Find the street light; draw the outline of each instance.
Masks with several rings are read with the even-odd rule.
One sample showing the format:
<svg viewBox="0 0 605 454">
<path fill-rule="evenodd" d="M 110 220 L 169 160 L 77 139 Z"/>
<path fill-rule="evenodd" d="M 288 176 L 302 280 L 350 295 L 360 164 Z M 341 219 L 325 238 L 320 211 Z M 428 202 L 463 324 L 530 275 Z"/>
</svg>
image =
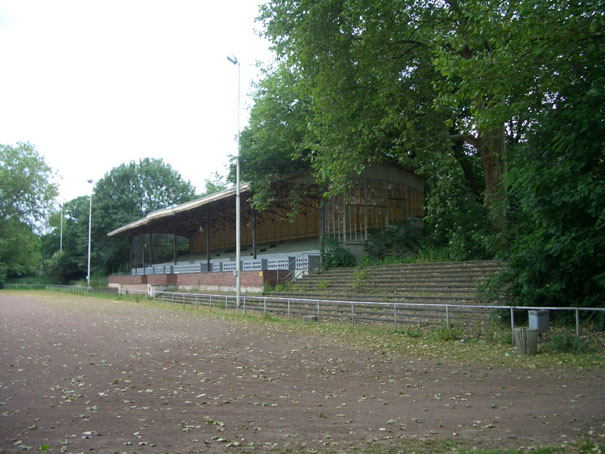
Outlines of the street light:
<svg viewBox="0 0 605 454">
<path fill-rule="evenodd" d="M 241 269 L 240 257 L 241 253 L 240 248 L 240 165 L 239 161 L 240 145 L 240 63 L 236 56 L 227 56 L 227 59 L 233 64 L 237 66 L 238 74 L 238 93 L 237 116 L 237 144 L 236 167 L 236 304 L 238 308 L 240 303 L 241 283 Z"/>
<path fill-rule="evenodd" d="M 60 219 L 60 252 L 62 252 L 63 244 L 63 215 L 64 217 L 63 211 L 64 207 L 64 203 L 61 204 Z"/>
<path fill-rule="evenodd" d="M 87 271 L 87 292 L 90 288 L 90 267 L 91 245 L 91 223 L 92 201 L 92 185 L 91 189 L 89 201 L 89 209 L 88 232 L 88 248 Z M 87 183 L 92 184 L 93 180 L 89 179 Z"/>
</svg>

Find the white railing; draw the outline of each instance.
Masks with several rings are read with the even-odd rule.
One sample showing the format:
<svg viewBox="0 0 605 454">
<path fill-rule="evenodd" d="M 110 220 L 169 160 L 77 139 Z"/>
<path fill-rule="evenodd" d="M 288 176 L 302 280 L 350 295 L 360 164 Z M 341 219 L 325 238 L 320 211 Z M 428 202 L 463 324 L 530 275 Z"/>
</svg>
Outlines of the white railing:
<svg viewBox="0 0 605 454">
<path fill-rule="evenodd" d="M 240 310 L 245 314 L 249 311 L 255 311 L 267 315 L 283 316 L 288 318 L 309 316 L 318 321 L 325 319 L 350 323 L 354 327 L 356 323 L 385 323 L 392 324 L 396 330 L 403 324 L 423 324 L 430 325 L 443 324 L 449 328 L 453 322 L 474 324 L 477 320 L 484 319 L 488 313 L 500 310 L 508 311 L 510 316 L 511 334 L 515 328 L 515 312 L 524 311 L 566 311 L 575 313 L 576 336 L 580 336 L 580 313 L 605 312 L 605 308 L 512 306 L 500 305 L 451 304 L 391 302 L 333 300 L 260 296 L 241 296 L 238 304 L 236 295 L 174 292 L 157 291 L 150 295 L 145 290 L 131 290 L 121 289 L 121 295 L 145 295 L 146 298 L 196 306 L 217 307 Z M 81 286 L 46 286 L 47 289 L 76 293 L 88 293 L 99 291 Z"/>
</svg>

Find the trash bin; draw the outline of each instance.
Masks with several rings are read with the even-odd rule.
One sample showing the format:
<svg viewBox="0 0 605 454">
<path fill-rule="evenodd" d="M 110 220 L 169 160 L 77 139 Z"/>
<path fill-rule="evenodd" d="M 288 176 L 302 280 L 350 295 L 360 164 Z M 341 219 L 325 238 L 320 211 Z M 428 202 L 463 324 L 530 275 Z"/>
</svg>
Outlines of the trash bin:
<svg viewBox="0 0 605 454">
<path fill-rule="evenodd" d="M 518 355 L 533 355 L 537 353 L 538 335 L 538 331 L 534 329 L 522 328 L 515 328 L 513 333 L 514 339 L 514 343 L 517 349 Z"/>
<path fill-rule="evenodd" d="M 530 329 L 536 330 L 540 334 L 549 332 L 549 311 L 545 310 L 528 310 L 529 325 Z"/>
</svg>

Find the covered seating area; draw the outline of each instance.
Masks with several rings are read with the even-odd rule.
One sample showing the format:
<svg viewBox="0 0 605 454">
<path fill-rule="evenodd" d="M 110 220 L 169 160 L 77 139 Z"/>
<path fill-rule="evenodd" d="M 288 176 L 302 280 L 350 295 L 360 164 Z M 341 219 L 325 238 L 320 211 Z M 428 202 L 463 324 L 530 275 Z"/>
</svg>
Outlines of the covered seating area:
<svg viewBox="0 0 605 454">
<path fill-rule="evenodd" d="M 241 249 L 242 291 L 247 292 L 261 292 L 266 285 L 275 285 L 295 278 L 320 266 L 320 246 L 324 237 L 330 236 L 360 256 L 369 232 L 409 218 L 421 218 L 424 211 L 424 183 L 422 178 L 405 169 L 386 164 L 376 164 L 354 179 L 346 192 L 334 197 L 324 198 L 323 192 L 308 174 L 295 175 L 274 184 L 274 198 L 266 210 L 256 211 L 252 203 L 253 194 L 249 183 L 241 186 Z M 180 205 L 150 213 L 145 217 L 108 233 L 109 237 L 128 238 L 130 245 L 130 274 L 109 277 L 109 286 L 134 288 L 165 287 L 189 288 L 204 291 L 231 292 L 235 287 L 235 189 L 230 189 Z"/>
</svg>

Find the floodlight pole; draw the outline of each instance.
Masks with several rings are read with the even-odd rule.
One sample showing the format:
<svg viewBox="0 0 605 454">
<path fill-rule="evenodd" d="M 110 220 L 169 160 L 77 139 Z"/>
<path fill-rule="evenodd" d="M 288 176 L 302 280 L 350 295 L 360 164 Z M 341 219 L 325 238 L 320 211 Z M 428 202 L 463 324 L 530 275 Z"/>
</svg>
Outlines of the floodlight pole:
<svg viewBox="0 0 605 454">
<path fill-rule="evenodd" d="M 88 232 L 88 247 L 87 270 L 87 292 L 90 288 L 90 269 L 91 247 L 91 223 L 92 203 L 92 186 L 89 199 L 89 209 Z M 92 184 L 93 180 L 88 180 L 88 184 Z"/>
<path fill-rule="evenodd" d="M 62 205 L 61 203 L 60 226 L 60 252 L 62 252 L 63 246 L 63 216 L 64 216 L 63 212 L 64 206 L 64 202 Z"/>
<path fill-rule="evenodd" d="M 241 251 L 240 244 L 241 240 L 240 221 L 240 144 L 240 62 L 236 56 L 228 56 L 227 58 L 232 64 L 237 65 L 238 75 L 238 88 L 237 117 L 237 144 L 236 167 L 236 304 L 238 308 L 240 305 L 241 283 Z"/>
</svg>

